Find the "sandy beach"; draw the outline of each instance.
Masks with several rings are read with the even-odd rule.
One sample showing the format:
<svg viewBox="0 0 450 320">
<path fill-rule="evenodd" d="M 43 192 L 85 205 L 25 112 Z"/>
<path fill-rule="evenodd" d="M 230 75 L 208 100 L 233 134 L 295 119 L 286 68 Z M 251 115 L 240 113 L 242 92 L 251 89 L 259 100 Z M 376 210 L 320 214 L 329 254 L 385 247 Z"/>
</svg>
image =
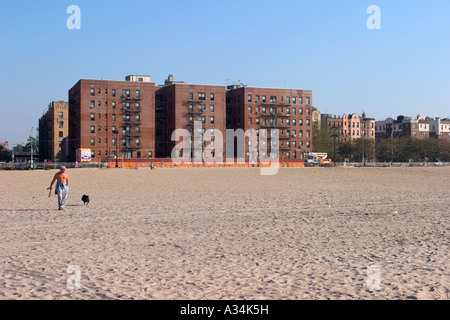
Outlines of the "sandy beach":
<svg viewBox="0 0 450 320">
<path fill-rule="evenodd" d="M 70 193 L 66 210 L 58 212 L 56 195 L 48 196 L 47 188 L 56 170 L 0 171 L 0 299 L 289 299 L 449 299 L 450 293 L 450 204 L 449 189 L 450 167 L 400 168 L 281 168 L 275 176 L 261 176 L 258 168 L 180 168 L 151 170 L 147 168 L 133 169 L 67 169 L 70 179 Z M 69 266 L 76 266 L 80 272 L 80 289 L 67 288 L 68 278 L 76 274 L 67 271 Z M 90 205 L 85 207 L 80 199 L 84 193 L 90 195 Z"/>
</svg>

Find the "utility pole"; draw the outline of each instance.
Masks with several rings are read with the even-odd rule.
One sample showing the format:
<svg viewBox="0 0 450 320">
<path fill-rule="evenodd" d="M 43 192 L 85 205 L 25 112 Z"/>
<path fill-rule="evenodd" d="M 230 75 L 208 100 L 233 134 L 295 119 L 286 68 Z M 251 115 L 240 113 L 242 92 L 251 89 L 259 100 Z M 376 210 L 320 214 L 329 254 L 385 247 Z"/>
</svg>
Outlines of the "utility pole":
<svg viewBox="0 0 450 320">
<path fill-rule="evenodd" d="M 30 141 L 31 153 L 31 163 L 30 165 L 32 169 L 33 167 L 33 138 L 32 136 L 34 127 L 32 126 L 30 137 Z"/>
</svg>

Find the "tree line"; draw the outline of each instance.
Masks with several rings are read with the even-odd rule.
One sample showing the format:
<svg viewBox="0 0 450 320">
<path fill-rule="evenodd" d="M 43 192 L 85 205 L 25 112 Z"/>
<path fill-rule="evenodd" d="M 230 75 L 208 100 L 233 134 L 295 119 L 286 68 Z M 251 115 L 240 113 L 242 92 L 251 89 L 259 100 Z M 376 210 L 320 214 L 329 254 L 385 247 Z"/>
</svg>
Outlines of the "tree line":
<svg viewBox="0 0 450 320">
<path fill-rule="evenodd" d="M 425 160 L 436 162 L 434 161 L 450 162 L 450 141 L 432 137 L 424 139 L 417 139 L 409 137 L 381 139 L 375 143 L 373 140 L 360 138 L 349 141 L 339 141 L 339 135 L 326 129 L 320 127 L 316 122 L 313 126 L 313 148 L 314 152 L 326 152 L 335 161 L 342 162 L 346 159 L 352 162 L 369 161 L 387 162 L 391 161 L 396 162 L 420 162 Z"/>
</svg>

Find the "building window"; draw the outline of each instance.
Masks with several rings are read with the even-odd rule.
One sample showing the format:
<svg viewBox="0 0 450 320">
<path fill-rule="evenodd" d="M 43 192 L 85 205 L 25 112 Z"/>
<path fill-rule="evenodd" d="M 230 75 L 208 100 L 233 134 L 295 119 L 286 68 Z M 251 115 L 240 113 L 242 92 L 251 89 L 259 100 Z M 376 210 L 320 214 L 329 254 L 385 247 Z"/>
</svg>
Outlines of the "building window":
<svg viewBox="0 0 450 320">
<path fill-rule="evenodd" d="M 251 114 L 252 112 L 252 108 L 250 105 L 248 108 L 248 114 Z"/>
<path fill-rule="evenodd" d="M 95 126 L 91 126 L 90 128 L 90 132 L 93 133 L 95 133 Z"/>
<path fill-rule="evenodd" d="M 252 100 L 252 96 L 250 95 L 248 95 L 248 102 L 251 102 Z"/>
<path fill-rule="evenodd" d="M 301 97 L 299 97 L 299 104 L 303 104 L 303 98 Z"/>
<path fill-rule="evenodd" d="M 306 121 L 306 126 L 310 126 L 310 121 L 308 118 Z"/>
<path fill-rule="evenodd" d="M 63 136 L 63 131 L 59 131 L 59 137 L 62 138 Z"/>
<path fill-rule="evenodd" d="M 115 146 L 116 144 L 116 140 L 114 137 L 112 140 L 112 146 Z"/>
<path fill-rule="evenodd" d="M 260 123 L 260 119 L 258 118 L 256 118 L 256 124 L 259 125 Z"/>
<path fill-rule="evenodd" d="M 299 119 L 299 126 L 303 126 L 303 120 L 301 119 Z"/>
<path fill-rule="evenodd" d="M 140 98 L 140 90 L 136 90 L 136 98 Z"/>
<path fill-rule="evenodd" d="M 130 90 L 123 90 L 123 96 L 126 97 L 130 97 Z"/>
<path fill-rule="evenodd" d="M 116 102 L 112 102 L 112 109 L 115 110 L 116 108 Z"/>
<path fill-rule="evenodd" d="M 213 112 L 214 112 L 214 107 L 212 104 L 210 107 L 210 111 Z"/>
<path fill-rule="evenodd" d="M 210 123 L 213 124 L 214 124 L 214 117 L 210 117 Z"/>
<path fill-rule="evenodd" d="M 99 113 L 98 115 L 98 119 L 101 119 L 101 114 Z"/>
<path fill-rule="evenodd" d="M 58 144 L 59 148 L 63 147 L 62 146 L 62 142 L 60 140 Z"/>
<path fill-rule="evenodd" d="M 95 157 L 95 150 L 91 150 L 91 158 L 94 159 Z"/>
<path fill-rule="evenodd" d="M 265 103 L 266 101 L 266 96 L 262 96 L 262 102 Z"/>
<path fill-rule="evenodd" d="M 112 89 L 112 97 L 116 97 L 116 90 L 114 89 Z"/>
<path fill-rule="evenodd" d="M 98 144 L 101 144 L 101 138 L 98 138 Z"/>
<path fill-rule="evenodd" d="M 309 105 L 310 105 L 310 99 L 308 96 L 306 99 L 306 104 Z"/>
<path fill-rule="evenodd" d="M 286 100 L 287 104 L 290 104 L 290 97 L 286 97 Z"/>
<path fill-rule="evenodd" d="M 205 100 L 205 93 L 199 93 L 198 95 L 198 99 L 201 100 Z"/>
<path fill-rule="evenodd" d="M 295 104 L 296 104 L 296 97 L 293 97 L 292 99 L 292 103 Z"/>
<path fill-rule="evenodd" d="M 115 122 L 116 120 L 116 114 L 112 114 L 112 121 Z"/>
<path fill-rule="evenodd" d="M 101 126 L 98 126 L 98 132 L 102 131 L 101 130 Z"/>
<path fill-rule="evenodd" d="M 310 141 L 307 141 L 306 144 L 306 148 L 308 148 L 309 150 L 310 146 Z"/>
<path fill-rule="evenodd" d="M 63 121 L 59 121 L 59 128 L 63 128 Z"/>
<path fill-rule="evenodd" d="M 100 108 L 101 105 L 101 101 L 98 101 L 98 105 Z"/>
<path fill-rule="evenodd" d="M 136 109 L 140 109 L 140 103 L 135 103 L 135 107 Z"/>
<path fill-rule="evenodd" d="M 252 123 L 252 118 L 248 118 L 248 124 L 251 125 Z"/>
<path fill-rule="evenodd" d="M 59 112 L 59 118 L 63 118 L 63 112 Z"/>
<path fill-rule="evenodd" d="M 306 108 L 306 115 L 310 115 L 310 109 L 308 108 Z"/>
<path fill-rule="evenodd" d="M 91 101 L 90 106 L 91 109 L 94 109 L 95 107 L 95 101 Z"/>
<path fill-rule="evenodd" d="M 101 89 L 99 88 L 98 90 L 98 94 L 100 94 L 101 93 Z"/>
<path fill-rule="evenodd" d="M 270 99 L 270 103 L 276 103 L 277 99 L 276 100 L 276 96 L 271 96 Z"/>
<path fill-rule="evenodd" d="M 95 114 L 93 113 L 91 113 L 91 119 L 90 117 L 91 121 L 93 121 L 95 120 Z"/>
<path fill-rule="evenodd" d="M 260 96 L 258 95 L 256 95 L 255 102 L 258 103 L 259 103 L 260 99 Z"/>
<path fill-rule="evenodd" d="M 95 139 L 93 138 L 91 138 L 90 141 L 91 146 L 95 146 Z"/>
<path fill-rule="evenodd" d="M 108 130 L 108 128 L 109 127 L 105 126 L 105 132 L 109 131 Z"/>
<path fill-rule="evenodd" d="M 214 95 L 212 92 L 210 95 L 210 100 L 213 101 L 214 101 Z"/>
<path fill-rule="evenodd" d="M 90 91 L 91 96 L 95 96 L 95 89 L 93 88 L 91 88 Z"/>
<path fill-rule="evenodd" d="M 310 130 L 307 130 L 306 133 L 306 137 L 310 137 Z"/>
<path fill-rule="evenodd" d="M 297 109 L 299 110 L 299 115 L 303 115 L 303 109 L 301 108 Z"/>
<path fill-rule="evenodd" d="M 192 100 L 193 100 L 193 94 L 191 91 L 189 94 L 189 99 Z"/>
</svg>

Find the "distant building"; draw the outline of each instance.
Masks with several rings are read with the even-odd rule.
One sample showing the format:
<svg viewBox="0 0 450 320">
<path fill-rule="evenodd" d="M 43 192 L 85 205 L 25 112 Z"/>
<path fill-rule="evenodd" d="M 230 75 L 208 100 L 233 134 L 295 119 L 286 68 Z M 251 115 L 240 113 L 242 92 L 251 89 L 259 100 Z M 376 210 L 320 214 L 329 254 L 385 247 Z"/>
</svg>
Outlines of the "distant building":
<svg viewBox="0 0 450 320">
<path fill-rule="evenodd" d="M 319 111 L 314 107 L 312 107 L 312 121 L 313 123 L 317 123 L 319 128 L 321 127 L 321 115 L 320 111 Z"/>
<path fill-rule="evenodd" d="M 366 117 L 366 115 L 364 112 L 361 117 L 355 113 L 347 115 L 343 113 L 343 117 L 339 116 L 327 114 L 321 114 L 321 124 L 322 128 L 325 128 L 331 132 L 335 131 L 338 136 L 338 141 L 349 141 L 360 138 L 372 140 L 375 140 L 375 119 Z"/>
<path fill-rule="evenodd" d="M 434 118 L 436 119 L 426 118 L 426 119 L 430 124 L 430 137 L 434 137 L 440 139 L 450 140 L 450 119 L 446 118 L 442 119 L 438 117 Z"/>
<path fill-rule="evenodd" d="M 9 149 L 9 145 L 8 141 L 3 141 L 5 142 L 0 142 L 0 147 L 2 148 Z"/>
<path fill-rule="evenodd" d="M 376 134 L 376 139 L 394 138 L 409 137 L 419 139 L 423 139 L 432 136 L 432 132 L 430 126 L 433 124 L 429 121 L 432 119 L 418 116 L 417 119 L 413 119 L 409 116 L 399 115 L 396 120 L 392 119 L 390 117 L 384 120 L 375 122 Z"/>
<path fill-rule="evenodd" d="M 54 101 L 49 104 L 47 112 L 39 119 L 39 161 L 61 161 L 61 147 L 63 139 L 68 136 L 68 103 L 63 101 Z"/>
</svg>

